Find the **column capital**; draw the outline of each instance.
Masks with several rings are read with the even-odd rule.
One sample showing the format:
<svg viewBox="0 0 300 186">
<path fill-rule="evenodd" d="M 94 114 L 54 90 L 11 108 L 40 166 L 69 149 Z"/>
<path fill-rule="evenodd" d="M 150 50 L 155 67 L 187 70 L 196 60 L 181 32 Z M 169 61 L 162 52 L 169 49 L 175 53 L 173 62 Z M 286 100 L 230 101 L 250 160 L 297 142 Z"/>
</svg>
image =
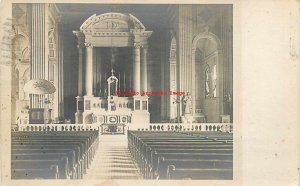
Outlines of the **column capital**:
<svg viewBox="0 0 300 186">
<path fill-rule="evenodd" d="M 82 33 L 84 32 L 78 31 L 72 31 L 74 35 L 78 38 L 83 38 L 86 36 Z"/>
<path fill-rule="evenodd" d="M 78 49 L 80 49 L 84 48 L 85 45 L 82 43 L 78 43 L 77 46 Z"/>
<path fill-rule="evenodd" d="M 87 42 L 83 44 L 88 48 L 93 48 L 93 46 L 90 42 Z"/>
<path fill-rule="evenodd" d="M 84 47 L 84 41 L 85 37 L 83 33 L 80 31 L 72 31 L 73 33 L 77 38 L 77 48 L 80 49 Z"/>
<path fill-rule="evenodd" d="M 140 49 L 142 47 L 141 43 L 139 43 L 135 42 L 134 45 L 135 50 L 136 49 Z"/>
</svg>

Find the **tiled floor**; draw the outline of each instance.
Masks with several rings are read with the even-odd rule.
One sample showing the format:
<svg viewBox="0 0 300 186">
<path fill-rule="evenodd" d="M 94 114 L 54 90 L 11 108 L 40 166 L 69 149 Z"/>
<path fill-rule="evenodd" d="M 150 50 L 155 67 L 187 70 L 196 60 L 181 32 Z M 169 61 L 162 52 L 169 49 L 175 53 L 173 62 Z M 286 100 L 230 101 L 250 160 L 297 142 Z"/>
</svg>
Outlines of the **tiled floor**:
<svg viewBox="0 0 300 186">
<path fill-rule="evenodd" d="M 86 175 L 84 175 L 84 179 L 140 179 L 143 177 L 139 174 L 138 169 L 131 159 L 131 156 L 127 146 L 127 139 L 125 135 L 101 135 L 100 137 L 98 150 L 88 170 Z"/>
</svg>

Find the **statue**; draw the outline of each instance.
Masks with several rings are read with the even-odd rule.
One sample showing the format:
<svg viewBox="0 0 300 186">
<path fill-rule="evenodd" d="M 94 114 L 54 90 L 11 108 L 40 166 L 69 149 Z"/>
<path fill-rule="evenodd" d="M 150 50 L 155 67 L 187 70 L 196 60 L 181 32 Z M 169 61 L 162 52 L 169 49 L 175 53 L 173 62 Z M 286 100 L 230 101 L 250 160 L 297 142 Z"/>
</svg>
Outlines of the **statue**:
<svg viewBox="0 0 300 186">
<path fill-rule="evenodd" d="M 230 93 L 229 92 L 226 96 L 225 94 L 225 101 L 226 107 L 225 105 L 226 111 L 226 113 L 230 115 L 232 118 L 232 98 Z"/>
<path fill-rule="evenodd" d="M 189 93 L 188 91 L 187 94 L 183 99 L 184 111 L 184 115 L 189 114 L 191 114 L 192 104 L 192 98 Z"/>
</svg>

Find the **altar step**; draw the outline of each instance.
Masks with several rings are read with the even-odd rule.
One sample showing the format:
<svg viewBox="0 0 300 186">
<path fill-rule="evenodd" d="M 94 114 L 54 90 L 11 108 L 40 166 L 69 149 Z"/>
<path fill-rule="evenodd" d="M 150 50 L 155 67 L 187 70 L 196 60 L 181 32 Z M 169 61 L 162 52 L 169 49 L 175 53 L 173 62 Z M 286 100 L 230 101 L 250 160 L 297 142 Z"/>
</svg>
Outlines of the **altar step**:
<svg viewBox="0 0 300 186">
<path fill-rule="evenodd" d="M 126 135 L 100 135 L 99 143 L 99 147 L 97 152 L 88 170 L 86 175 L 84 175 L 84 179 L 142 179 L 142 176 L 140 175 L 137 167 L 132 160 L 128 147 Z"/>
</svg>

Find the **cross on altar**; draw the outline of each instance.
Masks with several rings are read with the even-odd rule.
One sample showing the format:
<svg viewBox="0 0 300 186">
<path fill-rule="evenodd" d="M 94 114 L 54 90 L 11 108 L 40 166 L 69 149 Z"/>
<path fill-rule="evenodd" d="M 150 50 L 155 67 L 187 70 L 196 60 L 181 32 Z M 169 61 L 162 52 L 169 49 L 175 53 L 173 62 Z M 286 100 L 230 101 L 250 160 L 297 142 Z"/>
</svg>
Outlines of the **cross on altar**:
<svg viewBox="0 0 300 186">
<path fill-rule="evenodd" d="M 113 77 L 114 73 L 114 70 L 113 69 L 111 71 Z"/>
</svg>

